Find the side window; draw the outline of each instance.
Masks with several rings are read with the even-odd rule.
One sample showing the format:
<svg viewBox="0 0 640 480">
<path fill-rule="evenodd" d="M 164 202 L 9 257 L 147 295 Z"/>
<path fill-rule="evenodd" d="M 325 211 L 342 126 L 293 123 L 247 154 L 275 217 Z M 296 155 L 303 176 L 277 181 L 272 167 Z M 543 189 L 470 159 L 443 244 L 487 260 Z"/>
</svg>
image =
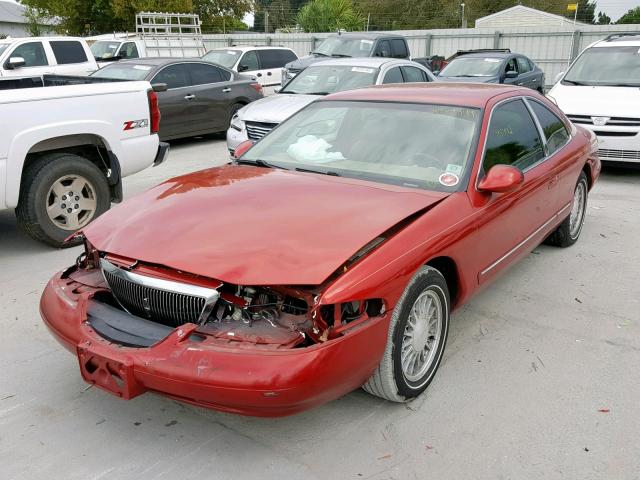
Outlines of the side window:
<svg viewBox="0 0 640 480">
<path fill-rule="evenodd" d="M 83 63 L 88 61 L 85 51 L 81 43 L 77 41 L 49 41 L 58 65 L 68 64 Z"/>
<path fill-rule="evenodd" d="M 526 58 L 522 57 L 517 57 L 517 60 L 518 70 L 520 74 L 529 72 L 531 69 L 529 62 Z"/>
<path fill-rule="evenodd" d="M 559 149 L 566 144 L 569 138 L 569 133 L 564 123 L 551 111 L 546 107 L 535 101 L 531 100 L 529 103 L 542 128 L 544 134 L 547 140 L 548 156 L 554 153 Z"/>
<path fill-rule="evenodd" d="M 218 68 L 214 66 L 196 63 L 187 64 L 187 69 L 190 75 L 191 80 L 190 85 L 199 85 L 215 83 L 222 81 L 222 77 Z"/>
<path fill-rule="evenodd" d="M 400 68 L 401 67 L 394 67 L 389 70 L 386 73 L 382 83 L 384 84 L 399 83 L 403 83 L 404 81 Z"/>
<path fill-rule="evenodd" d="M 415 67 L 404 66 L 406 67 L 402 67 L 402 72 L 406 83 L 413 82 L 425 82 L 429 80 L 426 74 L 421 70 Z"/>
<path fill-rule="evenodd" d="M 152 84 L 157 83 L 166 83 L 168 89 L 184 87 L 189 85 L 188 75 L 184 64 L 176 64 L 163 68 L 151 81 Z"/>
<path fill-rule="evenodd" d="M 283 52 L 291 53 L 283 50 L 271 49 L 266 50 L 259 50 L 257 51 L 262 69 L 278 69 L 283 67 L 287 63 L 291 61 L 289 56 L 285 56 Z"/>
<path fill-rule="evenodd" d="M 126 59 L 139 58 L 139 56 L 136 44 L 133 42 L 127 42 L 122 45 L 119 54 L 121 58 Z"/>
<path fill-rule="evenodd" d="M 510 58 L 512 59 L 509 59 L 506 65 L 505 72 L 513 71 L 517 73 L 518 72 L 517 63 L 515 58 Z"/>
<path fill-rule="evenodd" d="M 531 70 L 535 70 L 536 66 L 534 62 L 529 59 L 528 58 L 528 62 L 530 69 Z"/>
<path fill-rule="evenodd" d="M 392 39 L 391 42 L 392 56 L 395 58 L 408 58 L 409 56 L 406 44 L 404 40 L 400 39 Z"/>
<path fill-rule="evenodd" d="M 388 40 L 383 40 L 378 43 L 378 44 L 376 48 L 374 56 L 379 57 L 391 57 L 391 53 L 390 44 Z"/>
<path fill-rule="evenodd" d="M 25 61 L 25 67 L 44 66 L 48 65 L 46 54 L 43 46 L 41 42 L 29 42 L 16 47 L 11 53 L 8 58 L 15 57 L 22 57 Z"/>
<path fill-rule="evenodd" d="M 483 164 L 483 168 L 486 173 L 493 165 L 502 164 L 512 165 L 522 170 L 526 169 L 545 157 L 541 140 L 534 122 L 522 100 L 515 100 L 501 105 L 494 110 L 489 124 L 486 149 Z"/>
<path fill-rule="evenodd" d="M 240 61 L 238 65 L 238 72 L 249 71 L 254 71 L 260 69 L 258 58 L 255 51 L 247 51 L 243 56 Z"/>
<path fill-rule="evenodd" d="M 282 49 L 284 50 L 278 50 L 279 53 L 281 57 L 281 61 L 283 62 L 282 66 L 283 66 L 287 63 L 294 61 L 298 58 L 294 52 L 290 50 L 286 50 Z"/>
</svg>

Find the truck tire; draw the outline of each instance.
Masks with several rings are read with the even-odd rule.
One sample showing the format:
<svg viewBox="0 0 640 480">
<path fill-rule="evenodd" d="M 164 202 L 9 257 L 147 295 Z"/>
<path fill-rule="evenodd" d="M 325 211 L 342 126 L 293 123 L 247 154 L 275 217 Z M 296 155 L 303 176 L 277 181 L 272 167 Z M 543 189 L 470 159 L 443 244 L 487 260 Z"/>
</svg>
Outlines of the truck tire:
<svg viewBox="0 0 640 480">
<path fill-rule="evenodd" d="M 63 241 L 73 233 L 82 228 L 109 209 L 111 201 L 107 179 L 97 166 L 87 159 L 78 155 L 66 153 L 54 153 L 44 155 L 29 165 L 23 173 L 18 205 L 15 211 L 19 227 L 33 238 L 55 247 L 67 247 L 79 244 L 80 240 L 68 243 Z"/>
</svg>

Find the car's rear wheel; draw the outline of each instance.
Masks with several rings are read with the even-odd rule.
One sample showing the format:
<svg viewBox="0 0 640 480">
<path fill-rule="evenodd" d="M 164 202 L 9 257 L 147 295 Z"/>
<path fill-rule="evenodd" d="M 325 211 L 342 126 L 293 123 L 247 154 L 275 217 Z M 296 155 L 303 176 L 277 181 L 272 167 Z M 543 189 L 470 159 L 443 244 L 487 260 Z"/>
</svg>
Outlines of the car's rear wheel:
<svg viewBox="0 0 640 480">
<path fill-rule="evenodd" d="M 584 222 L 587 208 L 588 186 L 587 178 L 585 173 L 581 172 L 575 188 L 571 212 L 567 217 L 545 241 L 546 244 L 562 247 L 567 247 L 573 245 L 579 238 Z"/>
<path fill-rule="evenodd" d="M 382 360 L 374 373 L 363 386 L 367 392 L 394 402 L 404 402 L 419 395 L 428 387 L 438 369 L 444 350 L 448 333 L 450 314 L 450 304 L 449 293 L 446 282 L 442 274 L 434 268 L 427 266 L 420 269 L 408 284 L 393 312 L 390 323 L 387 344 Z"/>
</svg>

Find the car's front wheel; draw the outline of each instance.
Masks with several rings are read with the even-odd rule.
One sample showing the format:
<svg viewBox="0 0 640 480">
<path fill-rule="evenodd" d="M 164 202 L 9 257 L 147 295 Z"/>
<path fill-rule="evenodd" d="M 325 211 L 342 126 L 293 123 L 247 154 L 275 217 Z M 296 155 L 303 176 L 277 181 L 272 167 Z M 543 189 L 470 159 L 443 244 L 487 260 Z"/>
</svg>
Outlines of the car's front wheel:
<svg viewBox="0 0 640 480">
<path fill-rule="evenodd" d="M 374 395 L 396 402 L 403 402 L 415 397 L 424 391 L 432 380 L 439 366 L 444 350 L 448 332 L 450 315 L 450 298 L 445 278 L 437 269 L 425 265 L 412 278 L 396 305 L 391 318 L 387 343 L 383 357 L 375 372 L 363 386 L 366 391 Z"/>
<path fill-rule="evenodd" d="M 584 222 L 587 208 L 588 186 L 587 178 L 585 173 L 581 172 L 575 188 L 571 211 L 569 215 L 545 241 L 546 244 L 562 247 L 567 247 L 573 245 L 579 238 Z"/>
</svg>

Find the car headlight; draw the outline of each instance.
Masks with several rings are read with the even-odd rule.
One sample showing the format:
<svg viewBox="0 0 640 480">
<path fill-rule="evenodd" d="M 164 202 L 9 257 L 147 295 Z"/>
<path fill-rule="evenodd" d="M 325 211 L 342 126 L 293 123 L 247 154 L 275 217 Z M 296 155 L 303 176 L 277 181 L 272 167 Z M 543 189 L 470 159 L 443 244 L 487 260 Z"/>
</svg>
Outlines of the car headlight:
<svg viewBox="0 0 640 480">
<path fill-rule="evenodd" d="M 230 124 L 231 128 L 232 128 L 238 131 L 242 131 L 244 128 L 244 121 L 240 120 L 239 116 L 236 113 L 232 118 Z"/>
</svg>

